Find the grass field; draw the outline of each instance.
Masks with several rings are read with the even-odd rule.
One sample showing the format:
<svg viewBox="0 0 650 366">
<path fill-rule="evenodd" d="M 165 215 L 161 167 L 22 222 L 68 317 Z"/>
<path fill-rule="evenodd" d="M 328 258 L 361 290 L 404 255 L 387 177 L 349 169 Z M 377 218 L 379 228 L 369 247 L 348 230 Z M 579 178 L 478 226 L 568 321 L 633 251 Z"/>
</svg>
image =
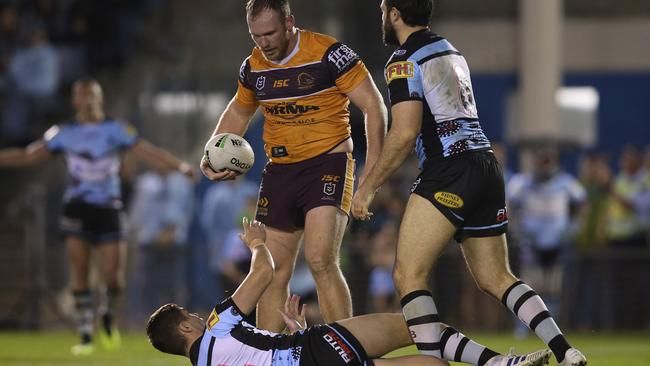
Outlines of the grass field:
<svg viewBox="0 0 650 366">
<path fill-rule="evenodd" d="M 99 349 L 92 356 L 77 358 L 70 355 L 69 348 L 76 340 L 75 334 L 65 332 L 49 333 L 0 332 L 0 365 L 5 366 L 85 365 L 100 366 L 116 365 L 123 366 L 186 365 L 190 364 L 185 358 L 161 354 L 154 350 L 143 335 L 135 334 L 123 335 L 123 346 L 120 351 L 109 353 Z M 590 366 L 650 366 L 650 334 L 645 334 L 582 334 L 572 335 L 571 339 L 588 357 Z M 517 352 L 531 351 L 542 346 L 535 338 L 516 340 L 506 334 L 472 334 L 473 337 L 498 351 L 507 352 L 510 346 L 515 346 Z M 414 349 L 407 348 L 396 352 L 391 355 L 415 353 Z"/>
</svg>

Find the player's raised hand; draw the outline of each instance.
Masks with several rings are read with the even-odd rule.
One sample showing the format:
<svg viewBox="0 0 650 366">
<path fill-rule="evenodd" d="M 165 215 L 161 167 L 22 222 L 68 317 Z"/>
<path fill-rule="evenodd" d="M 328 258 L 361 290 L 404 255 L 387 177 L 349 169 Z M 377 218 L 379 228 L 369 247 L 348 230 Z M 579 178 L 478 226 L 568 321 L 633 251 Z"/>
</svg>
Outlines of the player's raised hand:
<svg viewBox="0 0 650 366">
<path fill-rule="evenodd" d="M 300 296 L 292 295 L 286 299 L 284 306 L 284 310 L 277 309 L 280 312 L 285 323 L 291 334 L 301 330 L 305 330 L 307 326 L 306 321 L 306 306 L 304 303 L 300 309 Z"/>
<path fill-rule="evenodd" d="M 225 170 L 221 172 L 217 172 L 212 169 L 209 164 L 207 157 L 204 155 L 201 161 L 200 168 L 202 172 L 206 177 L 212 181 L 216 181 L 233 180 L 236 178 L 237 174 L 236 172 L 229 170 Z"/>
<path fill-rule="evenodd" d="M 243 233 L 239 234 L 239 238 L 246 244 L 248 248 L 252 250 L 253 248 L 257 246 L 265 243 L 266 239 L 266 233 L 264 224 L 254 220 L 255 221 L 250 222 L 248 218 L 244 217 L 242 221 Z"/>
<path fill-rule="evenodd" d="M 352 204 L 351 211 L 353 216 L 358 219 L 364 221 L 368 220 L 372 217 L 373 213 L 369 211 L 369 207 L 374 197 L 375 193 L 374 191 L 370 191 L 362 184 L 355 193 L 352 200 Z"/>
</svg>

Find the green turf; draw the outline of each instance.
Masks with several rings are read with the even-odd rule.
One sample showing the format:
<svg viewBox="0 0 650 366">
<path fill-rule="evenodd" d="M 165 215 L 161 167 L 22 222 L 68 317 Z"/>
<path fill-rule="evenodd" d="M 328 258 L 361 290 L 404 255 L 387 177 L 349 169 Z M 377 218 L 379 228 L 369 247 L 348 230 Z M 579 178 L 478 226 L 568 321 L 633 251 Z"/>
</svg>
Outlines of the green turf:
<svg viewBox="0 0 650 366">
<path fill-rule="evenodd" d="M 119 351 L 110 353 L 99 349 L 91 356 L 78 358 L 70 355 L 69 348 L 76 340 L 75 334 L 59 332 L 55 333 L 0 332 L 0 365 L 5 366 L 87 365 L 98 366 L 118 365 L 122 366 L 189 365 L 188 361 L 181 357 L 165 355 L 155 351 L 141 334 L 123 334 L 123 348 Z M 571 341 L 589 357 L 589 366 L 650 366 L 650 334 L 645 334 L 581 334 L 571 336 Z M 518 352 L 532 351 L 542 346 L 541 342 L 532 337 L 524 340 L 514 340 L 511 336 L 504 334 L 472 334 L 473 337 L 498 351 L 507 352 L 510 346 L 515 346 Z M 393 354 L 413 354 L 415 349 L 404 349 Z"/>
</svg>

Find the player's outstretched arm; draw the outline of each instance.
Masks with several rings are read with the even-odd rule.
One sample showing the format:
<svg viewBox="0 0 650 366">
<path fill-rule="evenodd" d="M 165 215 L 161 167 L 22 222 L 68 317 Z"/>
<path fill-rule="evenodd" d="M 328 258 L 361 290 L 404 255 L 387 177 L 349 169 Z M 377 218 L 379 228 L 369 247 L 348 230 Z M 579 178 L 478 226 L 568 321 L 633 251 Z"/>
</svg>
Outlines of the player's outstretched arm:
<svg viewBox="0 0 650 366">
<path fill-rule="evenodd" d="M 418 101 L 405 101 L 392 106 L 392 126 L 387 135 L 386 140 L 376 164 L 372 167 L 365 181 L 361 183 L 357 191 L 354 195 L 352 203 L 352 213 L 357 219 L 367 220 L 372 215 L 367 211 L 377 189 L 399 168 L 414 147 L 415 141 L 420 131 L 422 120 L 422 102 Z"/>
<path fill-rule="evenodd" d="M 213 134 L 214 135 L 222 133 L 232 133 L 240 136 L 244 135 L 257 108 L 256 104 L 249 106 L 242 105 L 234 97 L 229 103 L 221 116 Z M 210 167 L 205 155 L 201 161 L 200 168 L 204 175 L 208 178 L 213 181 L 231 180 L 236 178 L 236 173 L 232 171 L 228 170 L 221 172 L 216 172 Z"/>
<path fill-rule="evenodd" d="M 247 218 L 243 218 L 243 232 L 240 236 L 240 238 L 252 252 L 251 266 L 248 274 L 244 280 L 233 294 L 232 299 L 240 310 L 246 315 L 250 314 L 257 305 L 260 298 L 270 283 L 274 275 L 274 264 L 272 256 L 269 250 L 265 244 L 266 236 L 264 225 L 256 221 L 250 222 Z"/>
<path fill-rule="evenodd" d="M 23 148 L 13 148 L 0 150 L 0 166 L 15 167 L 23 167 L 37 164 L 46 160 L 52 156 L 43 140 L 38 140 Z"/>
<path fill-rule="evenodd" d="M 194 180 L 197 178 L 196 173 L 190 164 L 176 157 L 168 151 L 158 147 L 147 141 L 141 138 L 132 146 L 131 150 L 136 157 L 151 167 L 163 171 L 172 171 L 176 170 Z"/>
<path fill-rule="evenodd" d="M 382 97 L 371 76 L 368 76 L 365 80 L 349 93 L 347 95 L 351 102 L 361 110 L 364 115 L 367 144 L 365 167 L 360 177 L 359 184 L 363 183 L 369 172 L 376 162 L 382 149 L 387 127 L 387 110 Z"/>
</svg>

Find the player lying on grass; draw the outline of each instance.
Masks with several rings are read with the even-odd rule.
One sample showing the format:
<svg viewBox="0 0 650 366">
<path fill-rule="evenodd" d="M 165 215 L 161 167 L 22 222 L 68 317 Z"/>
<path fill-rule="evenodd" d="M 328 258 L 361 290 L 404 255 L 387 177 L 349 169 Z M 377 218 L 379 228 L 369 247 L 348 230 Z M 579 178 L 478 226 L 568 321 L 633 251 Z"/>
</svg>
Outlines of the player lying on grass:
<svg viewBox="0 0 650 366">
<path fill-rule="evenodd" d="M 255 328 L 246 321 L 249 314 L 255 309 L 260 297 L 271 281 L 274 274 L 273 258 L 265 244 L 266 234 L 262 224 L 244 219 L 242 240 L 252 252 L 252 261 L 248 275 L 232 296 L 216 306 L 207 321 L 175 304 L 166 304 L 153 313 L 147 325 L 147 334 L 152 345 L 160 351 L 188 357 L 194 366 L 239 365 L 289 365 L 358 366 L 365 365 L 388 366 L 392 365 L 407 366 L 411 365 L 448 366 L 448 362 L 431 356 L 417 355 L 386 359 L 378 359 L 384 354 L 413 343 L 402 314 L 374 314 L 350 318 L 330 324 L 305 327 L 304 308 L 299 312 L 299 297 L 293 296 L 286 301 L 284 311 L 279 309 L 291 334 L 277 334 Z M 551 351 L 545 350 L 522 356 L 508 356 L 500 355 L 472 341 L 452 328 L 447 326 L 440 342 L 445 359 L 479 365 L 537 366 L 547 364 Z"/>
</svg>

